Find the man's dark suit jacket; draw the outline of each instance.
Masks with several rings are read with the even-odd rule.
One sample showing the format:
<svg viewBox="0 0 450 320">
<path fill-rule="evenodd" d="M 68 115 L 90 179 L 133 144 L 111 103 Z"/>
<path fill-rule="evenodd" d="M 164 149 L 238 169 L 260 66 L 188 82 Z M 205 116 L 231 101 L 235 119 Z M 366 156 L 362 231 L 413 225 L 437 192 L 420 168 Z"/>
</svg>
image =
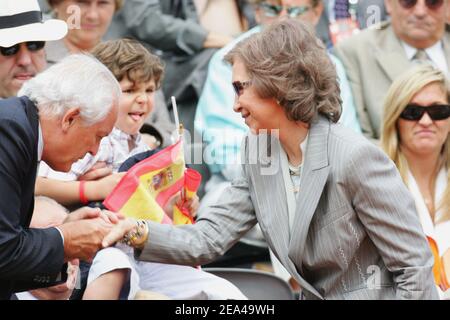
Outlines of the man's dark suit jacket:
<svg viewBox="0 0 450 320">
<path fill-rule="evenodd" d="M 64 273 L 64 249 L 62 239 L 58 230 L 54 228 L 42 229 L 29 229 L 34 207 L 34 194 L 38 155 L 38 129 L 39 125 L 37 107 L 26 97 L 5 99 L 0 101 L 0 299 L 9 299 L 12 293 L 42 287 L 47 287 L 66 280 L 59 276 Z"/>
</svg>

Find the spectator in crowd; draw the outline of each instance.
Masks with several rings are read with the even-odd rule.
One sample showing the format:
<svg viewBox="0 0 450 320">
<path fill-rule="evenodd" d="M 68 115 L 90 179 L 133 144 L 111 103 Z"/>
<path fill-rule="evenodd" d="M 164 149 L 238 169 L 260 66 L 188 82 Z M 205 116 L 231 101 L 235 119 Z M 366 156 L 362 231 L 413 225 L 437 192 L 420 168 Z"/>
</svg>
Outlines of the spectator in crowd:
<svg viewBox="0 0 450 320">
<path fill-rule="evenodd" d="M 302 288 L 302 297 L 310 299 L 429 299 L 438 297 L 433 281 L 432 269 L 433 260 L 414 207 L 414 202 L 392 162 L 382 151 L 363 137 L 340 125 L 335 125 L 341 113 L 339 90 L 335 69 L 324 47 L 306 24 L 294 19 L 283 19 L 239 43 L 225 58 L 233 65 L 233 86 L 236 92 L 235 111 L 241 113 L 252 132 L 244 139 L 242 151 L 243 161 L 242 175 L 232 183 L 209 213 L 199 217 L 195 225 L 173 227 L 148 221 L 143 224 L 130 219 L 119 222 L 104 240 L 105 247 L 125 236 L 134 236 L 135 257 L 141 260 L 195 265 L 210 261 L 222 254 L 258 222 L 269 246 Z M 379 272 L 379 283 L 370 283 L 365 280 L 375 266 Z"/>
<path fill-rule="evenodd" d="M 448 8 L 448 0 L 429 1 L 421 0 L 414 1 L 400 0 L 385 0 L 387 10 L 391 18 L 390 22 L 383 22 L 379 27 L 364 30 L 359 34 L 349 39 L 342 41 L 336 48 L 336 53 L 343 63 L 350 81 L 361 126 L 364 134 L 369 138 L 378 140 L 380 136 L 382 105 L 385 95 L 394 79 L 409 68 L 412 63 L 429 60 L 446 75 L 450 72 L 450 63 L 447 59 L 450 55 L 450 32 L 446 23 L 446 15 Z"/>
<path fill-rule="evenodd" d="M 444 74 L 429 64 L 411 69 L 394 81 L 386 97 L 384 109 L 381 143 L 384 150 L 397 166 L 404 181 L 415 198 L 416 208 L 424 231 L 435 254 L 434 275 L 442 298 L 449 287 L 449 280 L 446 275 L 450 272 L 450 133 L 450 85 Z"/>
<path fill-rule="evenodd" d="M 217 48 L 221 48 L 233 39 L 229 36 L 207 31 L 199 22 L 194 0 L 176 0 L 172 1 L 160 0 L 127 0 L 122 9 L 114 18 L 110 29 L 107 35 L 108 39 L 116 39 L 126 37 L 134 37 L 159 52 L 166 65 L 166 75 L 162 87 L 168 106 L 170 102 L 170 97 L 175 96 L 178 104 L 180 119 L 189 132 L 193 127 L 193 120 L 198 99 L 201 93 L 207 70 L 208 61 Z"/>
<path fill-rule="evenodd" d="M 2 136 L 0 140 L 0 193 L 4 199 L 0 203 L 0 298 L 9 298 L 12 292 L 50 286 L 63 270 L 64 261 L 75 259 L 91 259 L 100 246 L 102 238 L 111 228 L 111 222 L 117 222 L 117 216 L 97 210 L 86 208 L 71 214 L 69 219 L 58 228 L 37 229 L 29 228 L 34 205 L 34 193 L 36 174 L 39 161 L 43 160 L 55 170 L 68 171 L 74 162 L 88 152 L 95 154 L 98 149 L 100 139 L 111 131 L 117 118 L 117 106 L 120 95 L 120 87 L 110 72 L 96 60 L 86 56 L 73 56 L 52 67 L 25 83 L 19 93 L 20 98 L 11 98 L 0 101 L 0 132 Z M 79 95 L 80 90 L 86 95 Z"/>
<path fill-rule="evenodd" d="M 54 42 L 47 47 L 47 59 L 50 64 L 56 63 L 66 56 L 70 53 L 89 52 L 100 42 L 110 26 L 114 13 L 120 10 L 123 4 L 123 0 L 88 0 L 84 1 L 68 0 L 47 0 L 52 10 L 52 15 L 57 18 L 66 21 L 69 26 L 69 31 L 66 37 L 60 41 Z"/>
<path fill-rule="evenodd" d="M 16 293 L 16 297 L 20 300 L 68 300 L 72 293 L 76 285 L 78 277 L 77 277 L 79 269 L 78 268 L 79 262 L 76 258 L 68 263 L 68 274 L 66 282 L 57 286 Z M 68 210 L 52 199 L 44 197 L 36 197 L 35 202 L 35 208 L 33 216 L 30 223 L 30 227 L 43 229 L 62 225 L 68 216 Z"/>
<path fill-rule="evenodd" d="M 207 31 L 227 35 L 231 37 L 236 37 L 251 27 L 255 26 L 255 20 L 252 6 L 248 2 L 247 0 L 194 0 L 200 23 Z"/>
<path fill-rule="evenodd" d="M 360 30 L 374 26 L 387 19 L 387 12 L 384 4 L 384 0 L 359 0 L 355 1 L 343 0 L 324 0 L 324 11 L 317 26 L 317 36 L 330 48 L 334 45 L 332 41 L 332 36 L 340 35 L 344 37 L 351 35 L 355 32 L 356 33 Z M 354 32 L 353 26 L 357 28 Z"/>
<path fill-rule="evenodd" d="M 123 0 L 87 0 L 82 2 L 74 0 L 48 0 L 49 4 L 52 9 L 52 15 L 57 18 L 66 21 L 69 25 L 69 31 L 66 37 L 62 40 L 49 43 L 46 49 L 48 65 L 52 65 L 71 53 L 75 53 L 83 51 L 91 51 L 103 38 L 111 24 L 114 13 L 119 11 L 122 8 Z M 172 144 L 170 137 L 174 128 L 169 116 L 162 92 L 159 90 L 156 97 L 158 106 L 148 119 L 146 128 L 151 136 L 145 136 L 153 141 L 151 146 L 166 145 Z M 80 16 L 78 21 L 76 15 L 79 12 Z M 158 130 L 154 129 L 158 126 Z"/>
<path fill-rule="evenodd" d="M 37 13 L 33 15 L 28 12 L 36 12 L 40 11 L 38 1 L 28 0 L 19 2 L 11 0 L 5 0 L 0 7 L 0 99 L 15 96 L 20 89 L 23 83 L 45 69 L 46 65 L 44 47 L 47 41 L 57 40 L 63 38 L 67 32 L 67 26 L 64 22 L 53 19 L 42 23 L 41 16 Z M 28 21 L 24 18 L 18 19 L 11 25 L 6 23 L 15 15 L 27 16 Z M 18 31 L 10 32 L 14 28 L 20 28 Z"/>
<path fill-rule="evenodd" d="M 48 169 L 45 175 L 54 178 L 63 178 L 70 181 L 63 183 L 58 192 L 59 196 L 73 188 L 78 188 L 80 182 L 74 182 L 78 177 L 86 173 L 98 162 L 103 162 L 112 167 L 113 172 L 117 172 L 120 166 L 127 158 L 149 150 L 148 146 L 143 142 L 139 130 L 153 109 L 155 92 L 159 87 L 163 74 L 163 67 L 159 58 L 151 53 L 137 41 L 129 39 L 124 39 L 99 43 L 92 52 L 97 59 L 109 68 L 119 82 L 122 90 L 122 96 L 119 103 L 119 115 L 112 133 L 102 140 L 97 155 L 88 154 L 81 160 L 73 164 L 70 173 L 55 172 Z M 87 282 L 87 287 L 84 293 L 83 299 L 117 299 L 121 297 L 134 298 L 139 289 L 149 290 L 165 294 L 174 299 L 203 298 L 245 298 L 236 288 L 226 281 L 196 269 L 184 266 L 166 265 L 154 263 L 135 263 L 132 253 L 128 255 L 118 247 L 101 250 L 94 258 Z M 198 198 L 186 202 L 185 206 L 194 215 L 198 207 Z M 170 217 L 173 210 L 173 205 L 181 200 L 181 195 L 177 194 L 170 201 L 166 211 Z M 79 194 L 83 193 L 82 186 Z"/>
</svg>

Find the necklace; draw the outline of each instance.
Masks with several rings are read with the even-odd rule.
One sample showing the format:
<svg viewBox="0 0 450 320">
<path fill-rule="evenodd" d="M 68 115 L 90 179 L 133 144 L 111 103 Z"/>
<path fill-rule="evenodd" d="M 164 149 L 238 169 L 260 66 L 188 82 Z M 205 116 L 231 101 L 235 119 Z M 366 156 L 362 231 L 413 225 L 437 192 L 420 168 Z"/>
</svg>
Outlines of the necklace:
<svg viewBox="0 0 450 320">
<path fill-rule="evenodd" d="M 291 163 L 288 163 L 289 169 L 290 178 L 292 185 L 294 194 L 298 193 L 300 188 L 299 189 L 300 179 L 301 165 L 297 166 L 293 166 Z"/>
<path fill-rule="evenodd" d="M 290 163 L 288 163 L 289 168 L 289 172 L 291 176 L 300 176 L 301 165 L 297 166 L 294 166 Z"/>
</svg>

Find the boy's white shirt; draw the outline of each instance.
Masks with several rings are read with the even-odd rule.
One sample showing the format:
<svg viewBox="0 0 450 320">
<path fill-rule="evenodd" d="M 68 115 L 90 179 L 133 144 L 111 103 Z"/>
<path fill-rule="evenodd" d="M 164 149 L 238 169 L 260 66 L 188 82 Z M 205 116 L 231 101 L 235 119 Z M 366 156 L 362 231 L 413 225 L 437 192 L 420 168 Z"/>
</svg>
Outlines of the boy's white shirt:
<svg viewBox="0 0 450 320">
<path fill-rule="evenodd" d="M 114 128 L 110 134 L 102 139 L 97 154 L 94 156 L 89 153 L 82 159 L 73 164 L 69 173 L 55 171 L 48 166 L 45 162 L 41 161 L 38 176 L 65 181 L 73 181 L 88 171 L 98 162 L 105 162 L 108 166 L 112 168 L 113 172 L 117 172 L 121 164 L 130 157 L 139 153 L 151 150 L 142 139 L 141 134 L 131 135 L 125 133 L 119 129 Z M 129 150 L 129 143 L 130 139 L 134 143 L 135 147 L 131 150 Z"/>
</svg>

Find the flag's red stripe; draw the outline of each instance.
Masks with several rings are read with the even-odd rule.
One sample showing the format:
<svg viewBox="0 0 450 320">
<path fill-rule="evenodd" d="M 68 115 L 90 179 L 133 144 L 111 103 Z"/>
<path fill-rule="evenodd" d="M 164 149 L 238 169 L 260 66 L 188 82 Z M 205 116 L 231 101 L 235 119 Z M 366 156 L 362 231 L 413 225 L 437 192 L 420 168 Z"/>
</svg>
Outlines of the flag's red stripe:
<svg viewBox="0 0 450 320">
<path fill-rule="evenodd" d="M 134 193 L 139 184 L 139 177 L 130 175 L 130 176 L 126 175 L 127 178 L 123 177 L 114 189 L 107 197 L 103 202 L 106 208 L 114 212 L 118 212 L 125 204 Z"/>
<path fill-rule="evenodd" d="M 133 194 L 139 184 L 139 177 L 150 172 L 150 171 L 162 169 L 171 165 L 181 150 L 181 139 L 179 142 L 166 148 L 133 166 L 121 180 L 114 189 L 108 196 L 103 203 L 110 211 L 119 211 Z"/>
<path fill-rule="evenodd" d="M 166 204 L 169 198 L 184 187 L 184 178 L 182 177 L 177 181 L 169 188 L 163 191 L 159 192 L 155 200 L 162 208 Z"/>
<path fill-rule="evenodd" d="M 167 167 L 171 166 L 179 157 L 178 155 L 181 150 L 181 142 L 177 142 L 177 143 L 166 148 L 157 153 L 150 157 L 140 162 L 131 168 L 129 170 L 127 174 L 132 174 L 137 176 L 141 176 L 155 170 L 160 170 Z"/>
</svg>

